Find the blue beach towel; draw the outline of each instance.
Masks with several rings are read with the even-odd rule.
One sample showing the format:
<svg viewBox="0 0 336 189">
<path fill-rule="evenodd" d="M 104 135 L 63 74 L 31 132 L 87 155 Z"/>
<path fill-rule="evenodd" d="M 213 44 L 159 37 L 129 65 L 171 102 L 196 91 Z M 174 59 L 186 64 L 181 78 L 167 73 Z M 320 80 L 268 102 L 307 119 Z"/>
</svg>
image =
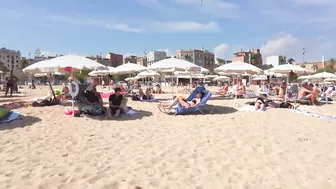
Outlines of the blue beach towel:
<svg viewBox="0 0 336 189">
<path fill-rule="evenodd" d="M 12 111 L 7 114 L 7 115 L 0 119 L 0 124 L 4 123 L 8 123 L 17 119 L 20 117 L 20 113 L 18 112 L 14 112 Z"/>
</svg>

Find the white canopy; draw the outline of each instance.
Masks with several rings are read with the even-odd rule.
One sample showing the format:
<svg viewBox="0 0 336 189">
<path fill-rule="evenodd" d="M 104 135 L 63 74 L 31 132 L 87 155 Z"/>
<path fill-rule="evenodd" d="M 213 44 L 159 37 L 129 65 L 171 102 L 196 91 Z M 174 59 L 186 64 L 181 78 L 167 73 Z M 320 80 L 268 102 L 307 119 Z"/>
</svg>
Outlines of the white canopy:
<svg viewBox="0 0 336 189">
<path fill-rule="evenodd" d="M 135 77 L 140 78 L 142 78 L 153 77 L 161 75 L 156 72 L 152 71 L 144 71 L 140 73 Z"/>
<path fill-rule="evenodd" d="M 248 74 L 257 73 L 261 73 L 262 71 L 261 69 L 257 67 L 247 63 L 238 61 L 237 62 L 233 62 L 228 64 L 225 64 L 219 67 L 215 68 L 215 71 L 219 72 L 232 73 L 232 72 L 235 73 L 243 74 L 247 73 Z"/>
<path fill-rule="evenodd" d="M 294 65 L 290 64 L 283 64 L 285 65 L 280 65 L 275 67 L 268 70 L 266 71 L 270 72 L 277 73 L 287 74 L 292 71 L 292 72 L 300 74 L 309 73 L 310 71 L 306 69 L 299 66 Z"/>
<path fill-rule="evenodd" d="M 47 77 L 48 74 L 46 73 L 37 73 L 39 74 L 34 74 L 34 77 L 38 78 L 41 77 Z"/>
<path fill-rule="evenodd" d="M 210 71 L 208 69 L 201 67 L 201 73 L 208 73 Z"/>
<path fill-rule="evenodd" d="M 271 71 L 266 70 L 265 72 L 264 70 L 264 75 L 269 76 L 281 77 L 285 77 L 286 75 L 279 73 L 269 72 Z"/>
<path fill-rule="evenodd" d="M 258 81 L 262 81 L 267 80 L 267 76 L 263 75 L 260 75 L 252 79 Z"/>
<path fill-rule="evenodd" d="M 297 78 L 300 80 L 305 80 L 312 79 L 312 76 L 310 75 L 305 75 L 307 76 L 301 76 Z"/>
<path fill-rule="evenodd" d="M 144 67 L 144 66 L 132 63 L 125 63 L 127 64 L 123 64 L 115 68 L 114 73 L 117 74 L 129 74 L 137 72 L 139 72 L 147 70 L 147 67 Z"/>
<path fill-rule="evenodd" d="M 328 78 L 323 81 L 325 81 L 329 82 L 336 81 L 336 78 Z"/>
<path fill-rule="evenodd" d="M 104 65 L 92 60 L 81 56 L 73 55 L 66 55 L 64 56 L 58 57 L 48 60 L 41 61 L 31 65 L 22 70 L 25 72 L 39 72 L 37 71 L 44 72 L 51 72 L 51 71 L 55 72 L 59 68 L 71 67 L 75 69 L 82 70 L 92 70 L 104 67 Z"/>
<path fill-rule="evenodd" d="M 328 72 L 322 72 L 320 73 L 319 73 L 312 75 L 312 78 L 317 79 L 333 78 L 336 78 L 336 75 Z"/>
<path fill-rule="evenodd" d="M 201 71 L 201 67 L 197 66 L 197 65 L 192 63 L 185 60 L 173 58 L 168 58 L 170 59 L 165 59 L 157 62 L 148 67 L 148 69 L 153 70 L 160 72 L 167 72 L 182 71 L 199 72 Z"/>
<path fill-rule="evenodd" d="M 218 76 L 216 77 L 212 80 L 219 81 L 226 81 L 230 80 L 230 77 L 224 76 Z"/>
</svg>

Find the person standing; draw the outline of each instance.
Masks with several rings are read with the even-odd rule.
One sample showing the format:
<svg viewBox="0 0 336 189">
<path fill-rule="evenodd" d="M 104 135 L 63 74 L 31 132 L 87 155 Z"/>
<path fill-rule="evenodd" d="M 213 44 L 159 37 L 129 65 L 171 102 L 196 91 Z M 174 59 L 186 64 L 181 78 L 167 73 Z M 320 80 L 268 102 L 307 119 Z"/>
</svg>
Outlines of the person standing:
<svg viewBox="0 0 336 189">
<path fill-rule="evenodd" d="M 15 84 L 17 83 L 18 79 L 13 73 L 13 71 L 11 71 L 6 83 L 6 88 L 5 95 L 6 97 L 8 93 L 10 90 L 10 96 L 12 96 Z"/>
</svg>

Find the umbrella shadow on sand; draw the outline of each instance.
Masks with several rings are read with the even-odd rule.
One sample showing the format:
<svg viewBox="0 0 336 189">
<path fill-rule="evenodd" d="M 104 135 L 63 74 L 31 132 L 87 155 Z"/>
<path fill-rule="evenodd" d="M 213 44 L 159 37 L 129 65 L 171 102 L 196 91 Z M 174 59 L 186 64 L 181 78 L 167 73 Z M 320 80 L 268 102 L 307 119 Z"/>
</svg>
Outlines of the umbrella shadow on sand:
<svg viewBox="0 0 336 189">
<path fill-rule="evenodd" d="M 129 114 L 131 115 L 126 114 L 122 114 L 120 117 L 116 118 L 113 116 L 103 115 L 105 116 L 89 116 L 85 115 L 85 117 L 91 118 L 91 119 L 103 121 L 106 120 L 125 121 L 132 120 L 137 120 L 141 119 L 145 117 L 149 117 L 153 115 L 153 113 L 148 111 L 142 110 L 133 110 L 137 113 L 133 114 Z"/>
<path fill-rule="evenodd" d="M 20 115 L 20 117 L 19 118 L 12 121 L 8 123 L 6 123 L 0 124 L 0 130 L 9 130 L 19 128 L 23 128 L 25 127 L 34 125 L 36 123 L 41 121 L 41 119 L 37 117 L 31 116 L 26 116 Z"/>
</svg>

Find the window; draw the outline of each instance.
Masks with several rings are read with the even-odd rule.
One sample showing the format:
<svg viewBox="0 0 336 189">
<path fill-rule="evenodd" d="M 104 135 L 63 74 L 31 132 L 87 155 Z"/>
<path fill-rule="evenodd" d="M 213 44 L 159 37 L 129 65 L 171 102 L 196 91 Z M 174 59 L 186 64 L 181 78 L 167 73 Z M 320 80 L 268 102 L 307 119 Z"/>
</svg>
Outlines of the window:
<svg viewBox="0 0 336 189">
<path fill-rule="evenodd" d="M 16 60 L 16 64 L 17 63 L 20 61 Z"/>
<path fill-rule="evenodd" d="M 16 69 L 17 68 L 20 66 L 16 65 Z"/>
<path fill-rule="evenodd" d="M 10 62 L 8 58 L 7 62 Z"/>
<path fill-rule="evenodd" d="M 14 59 L 14 55 L 12 55 L 11 58 Z"/>
<path fill-rule="evenodd" d="M 10 58 L 9 54 L 8 56 L 7 54 L 7 58 Z"/>
</svg>

